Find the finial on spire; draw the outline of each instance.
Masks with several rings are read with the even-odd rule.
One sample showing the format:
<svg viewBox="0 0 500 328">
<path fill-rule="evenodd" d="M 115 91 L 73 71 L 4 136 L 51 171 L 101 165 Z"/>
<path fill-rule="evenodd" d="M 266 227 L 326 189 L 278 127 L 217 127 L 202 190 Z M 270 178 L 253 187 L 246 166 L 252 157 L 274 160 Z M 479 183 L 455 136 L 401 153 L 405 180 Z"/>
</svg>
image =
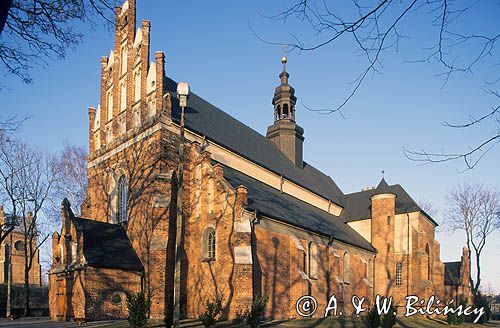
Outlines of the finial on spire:
<svg viewBox="0 0 500 328">
<path fill-rule="evenodd" d="M 286 71 L 286 68 L 287 58 L 284 54 L 281 59 L 281 61 L 283 65 L 283 69 L 280 75 L 279 75 L 282 84 L 288 84 L 288 79 L 289 75 Z"/>
<path fill-rule="evenodd" d="M 381 171 L 382 177 L 383 180 L 385 177 L 385 170 L 383 170 Z"/>
</svg>

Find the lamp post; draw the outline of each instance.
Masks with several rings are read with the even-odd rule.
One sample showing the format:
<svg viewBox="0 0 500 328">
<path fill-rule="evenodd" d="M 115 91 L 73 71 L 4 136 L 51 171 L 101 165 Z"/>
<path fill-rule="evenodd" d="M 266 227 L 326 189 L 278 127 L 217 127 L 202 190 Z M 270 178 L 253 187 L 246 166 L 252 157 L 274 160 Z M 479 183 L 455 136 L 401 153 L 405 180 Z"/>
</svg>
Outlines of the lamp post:
<svg viewBox="0 0 500 328">
<path fill-rule="evenodd" d="M 181 111 L 180 124 L 180 136 L 178 153 L 179 157 L 178 172 L 178 176 L 176 222 L 176 238 L 175 261 L 174 292 L 174 312 L 173 319 L 174 327 L 178 328 L 180 324 L 180 292 L 181 268 L 182 246 L 183 241 L 182 230 L 183 221 L 182 212 L 183 177 L 184 147 L 184 111 L 187 104 L 189 93 L 189 85 L 185 82 L 180 82 L 177 86 L 177 94 Z"/>
</svg>

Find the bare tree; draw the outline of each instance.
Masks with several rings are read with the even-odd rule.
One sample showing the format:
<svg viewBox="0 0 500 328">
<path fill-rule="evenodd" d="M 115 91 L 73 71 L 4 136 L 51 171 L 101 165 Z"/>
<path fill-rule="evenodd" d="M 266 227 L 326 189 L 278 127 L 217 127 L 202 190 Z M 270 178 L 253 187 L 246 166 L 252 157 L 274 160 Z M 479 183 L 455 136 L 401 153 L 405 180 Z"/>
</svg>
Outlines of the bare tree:
<svg viewBox="0 0 500 328">
<path fill-rule="evenodd" d="M 474 295 L 478 293 L 481 286 L 481 255 L 489 236 L 500 228 L 500 191 L 491 189 L 479 184 L 462 184 L 451 190 L 448 196 L 449 207 L 448 214 L 445 219 L 445 225 L 449 227 L 452 231 L 464 230 L 466 238 L 466 243 L 469 253 L 470 263 L 475 262 L 475 278 L 472 277 L 472 270 L 470 279 L 471 285 L 471 289 Z M 474 258 L 470 257 L 473 251 Z"/>
<path fill-rule="evenodd" d="M 57 180 L 57 184 L 54 187 L 54 192 L 57 196 L 54 203 L 58 204 L 65 197 L 74 205 L 73 208 L 76 215 L 81 215 L 81 207 L 86 198 L 87 192 L 87 160 L 88 154 L 85 148 L 64 142 L 62 151 L 56 156 L 54 163 L 56 172 L 59 176 Z M 60 216 L 60 206 L 56 206 L 57 216 Z"/>
<path fill-rule="evenodd" d="M 434 218 L 434 217 L 438 215 L 439 211 L 436 207 L 434 207 L 432 203 L 426 200 L 422 200 L 422 198 L 418 203 L 419 207 L 427 214 Z"/>
<path fill-rule="evenodd" d="M 0 61 L 6 73 L 18 76 L 23 82 L 28 83 L 32 82 L 29 72 L 35 65 L 47 66 L 48 60 L 64 59 L 68 49 L 73 48 L 83 40 L 83 33 L 77 29 L 77 22 L 82 22 L 94 24 L 97 18 L 103 18 L 111 23 L 109 16 L 113 14 L 113 10 L 118 1 L 114 0 L 62 0 L 58 1 L 48 0 L 12 0 L 10 6 L 4 28 L 1 34 L 0 43 Z"/>
<path fill-rule="evenodd" d="M 443 68 L 437 75 L 443 79 L 443 86 L 452 75 L 459 73 L 476 73 L 483 68 L 486 76 L 490 76 L 492 71 L 498 73 L 499 65 L 496 46 L 500 36 L 498 25 L 495 21 L 491 22 L 492 29 L 480 29 L 475 22 L 476 10 L 499 10 L 498 6 L 491 8 L 486 8 L 490 3 L 471 0 L 460 1 L 442 0 L 381 0 L 377 1 L 363 0 L 340 1 L 316 0 L 294 0 L 286 9 L 268 18 L 284 21 L 295 19 L 308 24 L 315 34 L 307 43 L 292 33 L 290 42 L 269 42 L 256 33 L 257 37 L 267 43 L 283 46 L 288 50 L 311 51 L 336 45 L 342 40 L 346 40 L 353 44 L 358 54 L 365 60 L 363 65 L 352 81 L 350 89 L 342 101 L 322 109 L 305 107 L 323 114 L 339 113 L 343 116 L 342 111 L 370 76 L 382 73 L 384 56 L 389 51 L 399 51 L 399 45 L 410 35 L 403 35 L 400 31 L 430 30 L 434 33 L 427 38 L 429 43 L 421 45 L 425 53 L 422 57 L 410 60 L 414 62 L 436 62 Z M 500 77 L 484 81 L 487 92 L 494 97 L 493 101 L 497 104 L 491 108 L 479 110 L 483 113 L 476 115 L 470 114 L 466 123 L 456 123 L 444 122 L 444 126 L 456 129 L 466 129 L 492 122 L 496 128 L 483 128 L 489 132 L 483 140 L 466 151 L 460 151 L 455 153 L 418 151 L 405 149 L 405 156 L 423 163 L 431 163 L 462 159 L 468 169 L 473 168 L 485 154 L 500 141 L 500 98 L 497 92 Z"/>
<path fill-rule="evenodd" d="M 57 176 L 51 156 L 44 152 L 31 148 L 23 142 L 16 140 L 11 140 L 8 147 L 0 148 L 0 192 L 8 201 L 6 205 L 12 214 L 12 217 L 18 221 L 18 228 L 24 238 L 24 289 L 25 305 L 24 314 L 29 316 L 30 308 L 29 298 L 30 294 L 30 272 L 37 257 L 41 246 L 47 239 L 49 234 L 46 228 L 48 223 L 44 210 L 49 206 L 53 187 L 55 185 Z"/>
</svg>

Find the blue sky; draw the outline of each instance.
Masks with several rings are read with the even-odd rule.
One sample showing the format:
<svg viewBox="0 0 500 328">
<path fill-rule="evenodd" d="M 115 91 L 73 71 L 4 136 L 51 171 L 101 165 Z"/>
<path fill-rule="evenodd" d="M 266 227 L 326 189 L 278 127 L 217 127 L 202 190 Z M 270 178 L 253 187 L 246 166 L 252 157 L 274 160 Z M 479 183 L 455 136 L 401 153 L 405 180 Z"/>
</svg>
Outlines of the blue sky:
<svg viewBox="0 0 500 328">
<path fill-rule="evenodd" d="M 442 121 L 461 122 L 470 114 L 479 116 L 495 104 L 496 99 L 483 91 L 484 80 L 499 72 L 486 63 L 473 74 L 454 75 L 443 88 L 443 79 L 436 76 L 442 68 L 434 63 L 410 63 L 426 56 L 423 48 L 433 44 L 436 30 L 429 26 L 429 16 L 417 12 L 410 17 L 401 31 L 410 37 L 403 39 L 397 52 L 389 51 L 384 56 L 382 73 L 369 78 L 344 109 L 345 118 L 335 115 L 321 115 L 306 110 L 303 105 L 322 108 L 338 104 L 349 92 L 351 82 L 362 69 L 363 60 L 356 55 L 351 42 L 344 40 L 314 52 L 294 52 L 287 54 L 290 83 L 295 87 L 298 100 L 297 121 L 305 130 L 304 159 L 332 177 L 345 193 L 378 184 L 383 169 L 388 183 L 400 183 L 417 200 L 429 201 L 444 214 L 446 207 L 445 193 L 460 182 L 479 182 L 499 187 L 500 146 L 491 151 L 474 170 L 459 173 L 464 167 L 462 162 L 418 166 L 403 155 L 402 147 L 435 151 L 462 151 L 482 140 L 494 129 L 493 124 L 461 132 L 443 127 Z M 276 41 L 289 41 L 291 31 L 307 41 L 315 36 L 305 23 L 292 19 L 285 22 L 269 20 L 262 16 L 277 13 L 289 3 L 285 1 L 181 1 L 139 1 L 137 13 L 139 19 L 151 20 L 151 51 L 164 50 L 166 57 L 166 71 L 173 79 L 188 81 L 193 91 L 263 134 L 273 118 L 272 99 L 274 88 L 279 82 L 281 47 L 268 45 L 258 40 L 252 32 L 252 28 L 264 39 Z M 88 145 L 88 125 L 87 108 L 98 104 L 100 76 L 99 58 L 108 55 L 113 43 L 113 33 L 102 25 L 92 29 L 80 26 L 86 35 L 83 43 L 70 53 L 64 61 L 53 62 L 45 69 L 37 68 L 32 71 L 34 85 L 24 85 L 13 77 L 1 77 L 0 82 L 10 88 L 0 91 L 2 116 L 29 114 L 32 118 L 22 127 L 21 136 L 30 143 L 54 151 L 60 148 L 64 140 L 77 144 Z M 484 253 L 484 280 L 500 293 L 500 270 L 494 262 L 500 254 L 498 233 L 491 237 Z M 459 260 L 464 239 L 462 234 L 439 231 L 438 239 L 441 244 L 441 257 L 443 261 Z M 484 32 L 494 29 L 494 14 L 499 5 L 490 3 L 470 13 L 469 19 L 474 29 Z"/>
</svg>

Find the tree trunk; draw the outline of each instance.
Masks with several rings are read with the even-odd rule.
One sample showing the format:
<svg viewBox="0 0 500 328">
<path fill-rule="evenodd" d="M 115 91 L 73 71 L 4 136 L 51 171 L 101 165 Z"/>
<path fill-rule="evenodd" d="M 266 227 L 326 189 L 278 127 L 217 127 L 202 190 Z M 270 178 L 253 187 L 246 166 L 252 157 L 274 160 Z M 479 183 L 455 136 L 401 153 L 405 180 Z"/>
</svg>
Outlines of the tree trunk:
<svg viewBox="0 0 500 328">
<path fill-rule="evenodd" d="M 480 274 L 481 276 L 480 261 L 480 252 L 476 251 L 476 273 L 476 281 L 473 292 L 474 295 L 478 295 L 476 294 L 478 293 L 481 281 Z"/>
<path fill-rule="evenodd" d="M 10 235 L 10 240 L 8 248 L 8 265 L 7 272 L 8 275 L 7 288 L 6 311 L 6 317 L 10 317 L 11 313 L 11 296 L 12 276 L 12 248 L 13 250 L 12 243 L 12 232 Z"/>
<path fill-rule="evenodd" d="M 25 267 L 26 269 L 24 274 L 25 278 L 24 287 L 25 303 L 24 312 L 24 317 L 29 316 L 30 312 L 30 297 L 29 278 L 29 271 L 27 267 Z"/>
</svg>

